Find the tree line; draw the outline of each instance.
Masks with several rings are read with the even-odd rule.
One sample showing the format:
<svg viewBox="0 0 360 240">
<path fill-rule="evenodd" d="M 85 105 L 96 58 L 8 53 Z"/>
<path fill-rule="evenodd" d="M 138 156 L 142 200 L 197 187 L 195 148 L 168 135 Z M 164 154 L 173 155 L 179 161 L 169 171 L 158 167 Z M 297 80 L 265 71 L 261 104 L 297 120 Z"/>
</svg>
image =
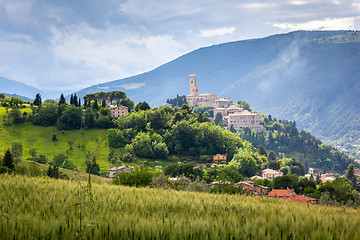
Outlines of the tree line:
<svg viewBox="0 0 360 240">
<path fill-rule="evenodd" d="M 319 168 L 326 172 L 334 172 L 343 173 L 347 168 L 349 164 L 354 163 L 352 158 L 342 153 L 338 150 L 328 145 L 323 144 L 320 140 L 316 138 L 311 134 L 303 130 L 299 132 L 296 126 L 296 122 L 294 121 L 280 120 L 272 119 L 271 115 L 264 117 L 264 126 L 268 132 L 255 132 L 247 128 L 238 130 L 236 134 L 243 139 L 250 141 L 256 148 L 261 145 L 268 149 L 274 150 L 278 155 L 293 156 L 300 152 L 301 159 L 303 163 L 307 162 L 309 168 L 310 167 Z"/>
</svg>

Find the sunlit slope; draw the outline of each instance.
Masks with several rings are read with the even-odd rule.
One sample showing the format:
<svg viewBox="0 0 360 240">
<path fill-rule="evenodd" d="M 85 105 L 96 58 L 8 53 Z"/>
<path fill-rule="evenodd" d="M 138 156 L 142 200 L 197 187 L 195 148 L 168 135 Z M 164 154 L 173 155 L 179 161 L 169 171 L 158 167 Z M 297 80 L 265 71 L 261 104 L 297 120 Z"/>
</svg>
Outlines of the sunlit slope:
<svg viewBox="0 0 360 240">
<path fill-rule="evenodd" d="M 111 165 L 107 160 L 109 149 L 107 142 L 107 130 L 101 129 L 95 129 L 87 130 L 83 129 L 83 134 L 78 130 L 60 131 L 55 128 L 57 127 L 47 127 L 37 126 L 28 123 L 9 126 L 2 126 L 0 129 L 0 144 L 2 153 L 7 148 L 11 148 L 12 141 L 19 141 L 23 146 L 23 154 L 22 158 L 27 159 L 30 155 L 30 148 L 36 148 L 39 156 L 41 154 L 47 157 L 48 161 L 52 161 L 54 156 L 58 154 L 65 154 L 70 160 L 74 162 L 74 165 L 82 170 L 86 169 L 85 163 L 86 159 L 92 160 L 93 156 L 95 156 L 101 170 L 108 169 Z M 57 137 L 57 141 L 51 141 L 54 133 Z"/>
</svg>

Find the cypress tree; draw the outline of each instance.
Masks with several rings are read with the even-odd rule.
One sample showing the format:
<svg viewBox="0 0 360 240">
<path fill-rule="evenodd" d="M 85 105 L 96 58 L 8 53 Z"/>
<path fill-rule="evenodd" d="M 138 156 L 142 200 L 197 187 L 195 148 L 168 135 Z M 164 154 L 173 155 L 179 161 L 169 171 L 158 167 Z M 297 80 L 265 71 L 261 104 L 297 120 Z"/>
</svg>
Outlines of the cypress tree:
<svg viewBox="0 0 360 240">
<path fill-rule="evenodd" d="M 81 107 L 81 100 L 79 96 L 78 103 L 78 107 Z"/>
<path fill-rule="evenodd" d="M 66 100 L 63 94 L 61 94 L 59 102 L 59 105 L 64 104 L 66 104 Z"/>
<path fill-rule="evenodd" d="M 73 105 L 77 107 L 78 107 L 78 100 L 76 94 L 74 94 L 73 99 Z"/>
<path fill-rule="evenodd" d="M 349 182 L 351 185 L 352 189 L 356 189 L 357 185 L 357 178 L 355 174 L 355 168 L 353 164 L 349 164 L 348 169 L 346 172 L 345 177 Z"/>
<path fill-rule="evenodd" d="M 73 105 L 74 103 L 73 93 L 72 95 L 71 93 L 70 100 L 70 105 Z"/>
<path fill-rule="evenodd" d="M 3 166 L 8 168 L 9 169 L 14 170 L 14 166 L 13 157 L 10 151 L 10 149 L 7 149 L 6 153 L 5 151 L 5 155 L 3 159 Z"/>
<path fill-rule="evenodd" d="M 38 93 L 37 92 L 35 99 L 33 103 L 35 106 L 40 106 L 42 102 L 41 97 L 42 96 Z"/>
</svg>

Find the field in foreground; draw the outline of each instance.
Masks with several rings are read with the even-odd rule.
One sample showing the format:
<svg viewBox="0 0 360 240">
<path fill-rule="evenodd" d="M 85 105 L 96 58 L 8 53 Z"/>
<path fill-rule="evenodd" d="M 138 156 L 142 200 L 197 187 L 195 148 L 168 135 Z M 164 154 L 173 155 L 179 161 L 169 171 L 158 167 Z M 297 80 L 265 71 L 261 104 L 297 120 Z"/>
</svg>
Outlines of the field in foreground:
<svg viewBox="0 0 360 240">
<path fill-rule="evenodd" d="M 0 175 L 0 200 L 1 204 L 0 231 L 1 239 L 356 239 L 360 234 L 360 211 L 344 207 L 340 208 L 320 206 L 310 206 L 277 201 L 272 199 L 243 196 L 206 194 L 205 193 L 181 192 L 155 189 L 122 187 L 104 184 L 92 184 L 90 192 L 85 182 L 79 183 L 75 181 L 56 180 L 47 178 L 31 178 L 23 176 Z"/>
</svg>

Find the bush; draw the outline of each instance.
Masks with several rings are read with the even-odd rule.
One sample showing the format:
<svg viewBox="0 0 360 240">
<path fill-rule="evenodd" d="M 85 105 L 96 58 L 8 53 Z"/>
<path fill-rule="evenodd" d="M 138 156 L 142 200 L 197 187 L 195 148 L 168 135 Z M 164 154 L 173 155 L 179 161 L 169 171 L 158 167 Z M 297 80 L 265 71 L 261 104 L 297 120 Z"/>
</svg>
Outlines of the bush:
<svg viewBox="0 0 360 240">
<path fill-rule="evenodd" d="M 140 169 L 136 169 L 132 172 L 123 172 L 117 173 L 116 177 L 113 181 L 114 184 L 121 185 L 134 186 L 139 187 L 144 186 L 148 186 L 152 183 L 152 178 L 156 176 L 158 174 L 148 170 L 148 168 L 138 168 Z"/>
<path fill-rule="evenodd" d="M 23 165 L 19 165 L 15 166 L 15 168 L 14 172 L 17 174 L 25 175 L 29 176 L 34 177 L 41 175 L 41 171 L 39 167 L 35 164 L 33 163 L 29 163 L 31 164 Z"/>
<path fill-rule="evenodd" d="M 231 183 L 230 184 L 224 183 L 218 183 L 220 184 L 215 184 L 210 190 L 211 193 L 217 193 L 224 194 L 222 193 L 233 194 L 239 194 L 243 193 L 243 191 L 242 187 L 238 187 Z"/>
</svg>

